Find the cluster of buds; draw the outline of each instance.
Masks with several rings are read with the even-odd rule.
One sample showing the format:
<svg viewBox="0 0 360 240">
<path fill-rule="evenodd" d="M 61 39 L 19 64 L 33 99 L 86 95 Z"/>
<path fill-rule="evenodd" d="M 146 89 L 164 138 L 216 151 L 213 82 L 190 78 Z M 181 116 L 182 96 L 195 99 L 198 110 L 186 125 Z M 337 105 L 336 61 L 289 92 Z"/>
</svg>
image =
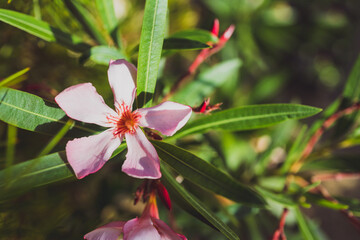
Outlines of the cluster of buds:
<svg viewBox="0 0 360 240">
<path fill-rule="evenodd" d="M 173 231 L 167 224 L 160 220 L 156 200 L 156 193 L 168 209 L 171 209 L 171 202 L 168 193 L 166 189 L 159 180 L 145 180 L 141 186 L 137 189 L 134 202 L 136 204 L 140 199 L 147 204 L 141 216 L 138 218 L 133 219 L 126 222 L 120 221 L 112 222 L 94 230 L 84 236 L 84 239 L 91 240 L 114 240 L 118 239 L 131 240 L 139 239 L 164 240 L 186 240 L 186 237 Z"/>
<path fill-rule="evenodd" d="M 217 103 L 213 105 L 210 105 L 210 98 L 206 98 L 199 106 L 193 107 L 192 108 L 193 112 L 198 113 L 207 114 L 215 110 L 219 110 L 222 103 Z"/>
<path fill-rule="evenodd" d="M 213 26 L 211 33 L 219 40 L 216 42 L 208 42 L 207 44 L 211 46 L 211 48 L 207 48 L 202 50 L 198 56 L 196 58 L 189 68 L 189 73 L 194 73 L 200 64 L 206 59 L 217 52 L 221 50 L 232 35 L 235 29 L 235 25 L 230 25 L 221 36 L 222 37 L 218 38 L 219 32 L 219 20 L 215 18 Z"/>
</svg>

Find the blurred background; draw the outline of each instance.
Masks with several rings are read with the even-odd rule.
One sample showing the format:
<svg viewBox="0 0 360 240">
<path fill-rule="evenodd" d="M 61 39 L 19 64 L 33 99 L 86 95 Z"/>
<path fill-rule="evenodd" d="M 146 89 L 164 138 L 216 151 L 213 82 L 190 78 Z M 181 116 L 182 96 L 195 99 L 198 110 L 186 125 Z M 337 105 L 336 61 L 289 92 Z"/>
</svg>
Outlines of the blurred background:
<svg viewBox="0 0 360 240">
<path fill-rule="evenodd" d="M 358 56 L 360 48 L 360 0 L 322 0 L 314 1 L 292 0 L 169 0 L 169 18 L 168 35 L 184 30 L 197 28 L 211 31 L 214 19 L 218 18 L 220 22 L 220 34 L 231 24 L 235 24 L 235 32 L 224 48 L 201 65 L 199 72 L 204 74 L 216 64 L 232 61 L 226 74 L 219 74 L 214 88 L 203 96 L 198 95 L 191 99 L 182 97 L 180 93 L 174 99 L 192 106 L 199 105 L 205 97 L 211 96 L 211 103 L 223 102 L 222 109 L 244 105 L 266 103 L 298 103 L 325 108 L 340 96 L 349 73 Z M 67 181 L 36 189 L 11 200 L 0 204 L 0 239 L 82 239 L 83 235 L 101 225 L 111 221 L 128 220 L 141 214 L 143 206 L 132 204 L 135 190 L 142 182 L 127 176 L 120 171 L 123 157 L 119 156 L 108 162 L 102 170 L 79 181 Z M 32 93 L 52 101 L 57 93 L 72 85 L 91 81 L 110 106 L 113 98 L 107 79 L 107 67 L 90 60 L 80 61 L 80 55 L 54 43 L 49 43 L 0 21 L 0 80 L 18 71 L 29 67 L 30 71 L 11 87 Z M 237 179 L 250 183 L 261 183 L 261 176 L 271 176 L 274 168 L 282 161 L 303 124 L 311 123 L 314 118 L 300 122 L 290 121 L 267 129 L 234 133 L 211 132 L 206 134 L 188 137 L 176 144 L 195 153 L 204 159 L 229 172 Z M 212 195 L 185 181 L 185 186 L 203 201 L 239 234 L 241 239 L 270 239 L 278 224 L 281 206 L 274 203 L 269 210 L 251 209 L 231 202 L 221 197 Z M 65 32 L 76 34 L 89 43 L 92 41 L 86 31 L 61 0 L 6 1 L 1 0 L 0 8 L 11 9 L 34 16 L 47 22 Z M 116 16 L 120 22 L 118 31 L 122 52 L 136 64 L 134 50 L 139 42 L 145 0 L 114 0 Z M 321 239 L 359 239 L 359 233 L 339 212 L 319 207 L 313 207 L 305 210 L 311 225 Z M 156 97 L 159 101 L 185 72 L 200 51 L 182 51 L 168 56 L 162 62 Z M 160 206 L 161 217 L 175 229 L 191 239 L 225 239 L 222 235 L 175 206 L 171 216 Z M 19 163 L 35 157 L 52 137 L 16 129 L 14 163 Z M 359 184 L 356 180 L 329 183 L 331 193 L 359 198 Z M 5 167 L 8 125 L 0 122 L 0 169 Z M 295 222 L 295 218 L 291 214 L 287 219 L 286 233 L 289 239 L 303 239 Z M 94 1 L 78 0 L 89 12 L 101 28 Z M 62 151 L 68 139 L 63 139 L 53 151 Z M 351 148 L 355 155 L 360 152 L 355 148 Z"/>
</svg>

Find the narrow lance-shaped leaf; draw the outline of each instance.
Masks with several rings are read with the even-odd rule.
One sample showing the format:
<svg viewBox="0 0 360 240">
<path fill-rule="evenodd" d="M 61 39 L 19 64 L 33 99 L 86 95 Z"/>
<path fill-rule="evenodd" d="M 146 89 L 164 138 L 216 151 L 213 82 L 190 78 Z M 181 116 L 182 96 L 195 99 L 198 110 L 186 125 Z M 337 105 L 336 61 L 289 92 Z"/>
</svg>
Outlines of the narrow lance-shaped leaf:
<svg viewBox="0 0 360 240">
<path fill-rule="evenodd" d="M 347 105 L 348 107 L 352 103 L 360 100 L 360 55 L 359 55 L 357 60 L 354 65 L 350 74 L 347 80 L 343 93 L 344 100 L 342 101 L 346 103 L 341 104 L 342 106 Z"/>
<path fill-rule="evenodd" d="M 343 93 L 343 98 L 338 109 L 341 110 L 351 106 L 353 104 L 360 101 L 360 55 L 359 55 L 351 71 L 346 83 Z M 333 137 L 337 138 L 348 132 L 352 127 L 355 122 L 356 117 L 358 114 L 358 110 L 356 112 L 350 115 L 342 117 L 334 124 L 335 133 Z"/>
<path fill-rule="evenodd" d="M 299 227 L 303 236 L 304 239 L 310 240 L 314 240 L 318 239 L 313 233 L 311 229 L 310 228 L 309 224 L 306 219 L 301 212 L 299 207 L 295 207 L 294 209 L 297 221 L 298 221 Z"/>
<path fill-rule="evenodd" d="M 35 188 L 68 179 L 76 179 L 74 174 L 66 159 L 65 151 L 61 151 L 21 163 L 14 165 L 13 166 L 0 171 L 0 201 L 2 201 Z M 122 144 L 113 154 L 111 158 L 116 156 L 125 150 L 127 144 Z"/>
<path fill-rule="evenodd" d="M 266 204 L 262 197 L 249 187 L 243 185 L 235 180 L 230 176 L 221 171 L 217 168 L 209 163 L 199 158 L 193 154 L 183 149 L 167 143 L 156 141 L 151 141 L 155 147 L 160 158 L 173 168 L 185 178 L 201 187 L 226 197 L 237 202 L 255 206 L 263 207 Z"/>
<path fill-rule="evenodd" d="M 63 1 L 67 7 L 77 19 L 79 21 L 86 32 L 99 43 L 103 45 L 107 45 L 107 42 L 100 30 L 99 30 L 95 20 L 88 10 L 84 7 L 77 1 L 67 0 Z"/>
<path fill-rule="evenodd" d="M 138 107 L 145 106 L 152 98 L 155 89 L 163 42 L 166 22 L 167 0 L 147 0 L 146 2 L 143 22 L 140 40 L 138 63 L 137 88 L 137 96 L 138 94 L 137 103 Z"/>
<path fill-rule="evenodd" d="M 52 135 L 57 133 L 66 123 L 68 118 L 63 110 L 59 108 L 56 104 L 47 101 L 37 96 L 21 91 L 8 88 L 0 88 L 0 120 L 23 129 L 44 133 Z M 73 132 L 74 136 L 84 135 L 88 135 L 91 133 L 96 133 L 95 127 L 92 129 L 78 124 L 73 127 L 74 131 Z"/>
<path fill-rule="evenodd" d="M 113 2 L 113 0 L 96 0 L 96 4 L 98 11 L 103 23 L 105 28 L 108 32 L 109 33 L 111 33 L 117 25 L 118 24 L 118 20 L 116 17 Z"/>
<path fill-rule="evenodd" d="M 14 84 L 16 83 L 14 82 L 18 82 L 17 80 L 21 77 L 23 77 L 25 73 L 27 73 L 30 69 L 31 68 L 26 68 L 24 69 L 19 71 L 0 81 L 0 87 L 7 86 Z"/>
<path fill-rule="evenodd" d="M 318 113 L 322 110 L 321 109 L 304 105 L 292 104 L 265 104 L 263 105 L 253 105 L 230 109 L 214 113 L 214 114 L 202 117 L 188 124 L 174 136 L 177 137 L 182 137 L 190 134 L 203 132 L 216 129 L 233 131 L 257 129 L 267 127 L 284 121 L 290 119 L 299 119 L 308 117 Z"/>
<path fill-rule="evenodd" d="M 168 39 L 164 39 L 163 48 L 165 50 L 196 50 L 201 49 L 210 48 L 210 46 L 201 42 L 194 40 L 185 39 L 179 38 L 166 38 Z"/>
<path fill-rule="evenodd" d="M 178 51 L 189 50 L 196 50 L 201 49 L 210 48 L 210 46 L 206 44 L 202 43 L 198 41 L 186 39 L 178 38 L 165 38 L 163 44 L 163 49 L 162 54 L 163 56 L 169 54 L 174 53 Z M 134 54 L 139 51 L 139 45 L 135 47 L 131 51 L 133 55 Z"/>
<path fill-rule="evenodd" d="M 0 196 L 0 201 L 17 195 L 28 190 L 48 184 L 54 182 L 56 182 L 74 177 L 75 180 L 74 175 L 70 169 L 67 162 L 63 161 L 66 159 L 65 152 L 63 151 L 41 157 L 37 159 L 27 161 L 23 163 L 18 164 L 0 171 L 0 192 L 2 193 Z"/>
<path fill-rule="evenodd" d="M 162 165 L 162 180 L 170 193 L 175 193 L 177 198 L 182 198 L 178 200 L 192 207 L 190 209 L 196 211 L 196 215 L 194 212 L 188 212 L 196 217 L 198 213 L 211 224 L 210 226 L 217 229 L 225 236 L 229 239 L 235 240 L 239 240 L 239 237 L 224 223 L 202 203 L 192 195 L 189 193 L 173 178 L 164 165 Z M 187 208 L 183 210 L 188 210 L 189 208 Z M 176 201 L 178 199 L 173 199 Z M 173 197 L 174 195 L 169 196 Z M 202 218 L 199 220 L 203 220 Z"/>
<path fill-rule="evenodd" d="M 80 59 L 80 62 L 84 62 L 88 59 L 89 59 L 99 64 L 105 65 L 108 66 L 110 60 L 121 59 L 126 59 L 128 58 L 117 49 L 113 47 L 103 46 L 95 46 L 90 49 L 83 54 Z"/>
<path fill-rule="evenodd" d="M 324 158 L 317 159 L 313 161 L 305 162 L 305 163 L 300 170 L 302 172 L 310 171 L 313 172 L 325 172 L 334 174 L 339 173 L 355 173 L 360 172 L 360 163 L 359 159 L 357 155 L 353 155 L 355 156 L 338 156 L 334 157 Z"/>
<path fill-rule="evenodd" d="M 170 36 L 172 38 L 184 38 L 201 42 L 206 44 L 210 42 L 216 43 L 217 41 L 218 43 L 218 38 L 213 34 L 209 31 L 204 30 L 200 29 L 191 29 L 193 30 L 188 30 L 180 31 L 175 33 Z"/>
<path fill-rule="evenodd" d="M 56 42 L 67 47 L 72 50 L 80 52 L 87 50 L 90 46 L 82 42 L 82 40 L 78 37 L 64 32 L 51 26 L 47 23 L 43 21 L 35 19 L 34 17 L 25 14 L 10 10 L 4 9 L 0 9 L 0 20 L 8 24 L 18 28 L 42 39 L 49 42 Z"/>
</svg>

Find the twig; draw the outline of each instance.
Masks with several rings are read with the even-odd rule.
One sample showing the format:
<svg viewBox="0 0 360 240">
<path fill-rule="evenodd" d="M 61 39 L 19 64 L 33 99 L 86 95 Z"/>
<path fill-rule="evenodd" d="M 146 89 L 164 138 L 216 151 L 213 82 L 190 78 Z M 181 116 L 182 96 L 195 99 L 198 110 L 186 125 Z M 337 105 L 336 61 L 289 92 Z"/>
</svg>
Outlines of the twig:
<svg viewBox="0 0 360 240">
<path fill-rule="evenodd" d="M 290 168 L 290 174 L 287 178 L 282 192 L 286 192 L 290 183 L 291 179 L 293 179 L 295 173 L 299 171 L 302 165 L 307 158 L 312 152 L 316 144 L 319 140 L 325 131 L 331 127 L 338 119 L 346 115 L 352 114 L 354 112 L 360 110 L 360 103 L 356 103 L 351 106 L 332 115 L 327 119 L 326 119 L 322 125 L 312 136 L 304 149 L 300 158 Z M 359 177 L 360 173 L 347 174 L 345 173 L 338 173 L 338 174 L 318 176 L 311 180 L 315 181 L 322 180 L 337 179 L 342 179 L 346 177 Z M 275 232 L 273 236 L 273 240 L 277 240 L 282 236 L 282 240 L 286 239 L 283 231 L 283 227 L 287 211 L 284 207 L 283 213 L 280 220 L 279 227 Z M 360 231 L 360 222 L 357 218 L 353 216 L 351 212 L 344 210 L 340 210 L 359 231 Z M 317 188 L 324 198 L 336 204 L 338 201 L 331 196 L 327 190 L 327 189 L 320 185 Z"/>
<path fill-rule="evenodd" d="M 339 180 L 351 178 L 360 178 L 360 173 L 327 173 L 323 174 L 319 174 L 312 177 L 312 182 L 321 181 L 335 180 Z"/>
<path fill-rule="evenodd" d="M 194 74 L 200 65 L 209 57 L 222 49 L 233 33 L 235 29 L 235 25 L 231 25 L 223 34 L 219 39 L 218 42 L 214 43 L 210 42 L 208 44 L 213 48 L 207 48 L 202 50 L 198 55 L 194 61 L 190 66 L 185 74 L 181 77 L 178 80 L 164 97 L 162 100 L 162 102 L 166 101 L 170 98 L 183 86 L 191 80 L 191 78 Z M 218 36 L 219 28 L 219 20 L 215 19 L 212 31 L 212 34 L 216 37 Z"/>
<path fill-rule="evenodd" d="M 281 216 L 278 229 L 274 232 L 272 240 L 286 240 L 286 236 L 284 230 L 285 223 L 286 217 L 288 213 L 288 209 L 286 208 L 284 208 Z"/>
<path fill-rule="evenodd" d="M 360 221 L 356 217 L 355 218 L 351 212 L 345 209 L 341 209 L 340 211 L 353 225 L 360 233 Z M 332 197 L 326 188 L 320 185 L 316 187 L 318 188 L 317 189 L 320 193 L 325 199 L 334 203 L 339 203 L 336 199 Z"/>
<path fill-rule="evenodd" d="M 343 116 L 348 115 L 360 109 L 360 103 L 355 103 L 355 104 L 349 107 L 334 114 L 324 121 L 323 125 L 313 134 L 305 148 L 299 160 L 293 164 L 289 171 L 292 173 L 296 173 L 301 167 L 306 158 L 310 155 L 314 148 L 316 144 L 317 143 L 324 132 L 333 125 L 333 123 Z"/>
</svg>

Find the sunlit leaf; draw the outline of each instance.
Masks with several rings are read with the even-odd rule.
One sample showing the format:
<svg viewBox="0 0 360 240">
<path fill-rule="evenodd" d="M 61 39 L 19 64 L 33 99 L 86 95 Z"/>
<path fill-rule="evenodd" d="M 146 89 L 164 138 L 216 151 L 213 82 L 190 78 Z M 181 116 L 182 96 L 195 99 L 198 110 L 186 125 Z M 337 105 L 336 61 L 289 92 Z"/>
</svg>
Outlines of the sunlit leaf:
<svg viewBox="0 0 360 240">
<path fill-rule="evenodd" d="M 64 3 L 73 14 L 76 18 L 79 21 L 86 32 L 99 43 L 105 45 L 107 44 L 107 42 L 100 30 L 99 30 L 95 20 L 88 10 L 77 1 L 69 0 L 65 0 Z"/>
<path fill-rule="evenodd" d="M 138 94 L 137 103 L 138 107 L 141 107 L 147 104 L 152 98 L 155 88 L 161 55 L 164 36 L 166 22 L 167 0 L 146 0 L 145 10 L 141 34 L 140 41 L 138 63 L 137 88 L 137 96 Z"/>
<path fill-rule="evenodd" d="M 0 87 L 8 86 L 13 85 L 16 81 L 17 83 L 17 79 L 19 79 L 21 77 L 30 70 L 30 68 L 26 68 L 24 69 L 19 71 L 0 81 Z"/>
<path fill-rule="evenodd" d="M 338 202 L 330 201 L 319 195 L 308 193 L 305 195 L 308 202 L 316 204 L 320 206 L 336 210 L 347 209 L 349 208 L 349 206 Z"/>
<path fill-rule="evenodd" d="M 122 59 L 126 59 L 128 58 L 117 49 L 112 47 L 104 46 L 95 46 L 81 56 L 80 61 L 83 62 L 87 60 L 88 59 L 90 59 L 96 63 L 108 66 L 110 60 Z"/>
<path fill-rule="evenodd" d="M 319 113 L 321 109 L 304 105 L 292 104 L 265 104 L 263 105 L 253 105 L 230 109 L 214 113 L 210 115 L 204 116 L 188 124 L 181 130 L 177 133 L 176 137 L 182 137 L 190 134 L 203 132 L 216 129 L 233 131 L 248 130 L 267 127 L 284 121 L 290 119 L 299 119 L 308 117 Z"/>
<path fill-rule="evenodd" d="M 25 14 L 10 10 L 4 9 L 0 9 L 0 20 L 8 24 L 18 28 L 42 39 L 49 42 L 56 42 L 74 51 L 81 52 L 87 50 L 90 46 L 82 42 L 82 40 L 78 37 L 64 32 L 51 26 L 47 23 L 43 21 L 35 19 L 34 17 Z"/>
<path fill-rule="evenodd" d="M 202 203 L 192 195 L 185 190 L 173 177 L 163 165 L 162 170 L 163 175 L 162 179 L 167 188 L 171 192 L 175 192 L 176 196 L 175 200 L 176 202 L 176 198 L 181 198 L 180 201 L 184 202 L 191 206 L 191 208 L 199 214 L 208 221 L 211 225 L 217 229 L 225 236 L 229 239 L 235 239 L 239 240 L 239 237 L 224 223 L 213 213 Z M 169 196 L 173 198 L 173 195 Z M 194 214 L 191 211 L 190 214 Z"/>
<path fill-rule="evenodd" d="M 8 88 L 0 88 L 0 120 L 23 129 L 44 133 L 52 135 L 57 133 L 66 123 L 68 119 L 64 111 L 55 104 L 47 101 L 35 95 L 17 90 Z M 72 133 L 75 135 L 87 135 L 95 133 L 97 132 L 95 130 L 79 124 L 72 128 L 77 131 Z"/>
<path fill-rule="evenodd" d="M 117 25 L 118 24 L 118 20 L 116 17 L 114 9 L 113 0 L 96 0 L 96 4 L 98 11 L 103 23 L 105 28 L 108 32 L 109 33 L 111 33 Z"/>
<path fill-rule="evenodd" d="M 266 204 L 262 197 L 249 187 L 246 186 L 240 183 L 228 175 L 209 163 L 199 158 L 193 154 L 183 149 L 167 143 L 158 141 L 153 141 L 153 145 L 154 145 L 160 158 L 185 178 L 201 187 L 226 197 L 237 202 L 250 205 L 263 207 Z"/>
<path fill-rule="evenodd" d="M 203 100 L 211 95 L 216 89 L 222 85 L 227 81 L 237 77 L 237 74 L 242 63 L 240 59 L 232 59 L 218 64 L 200 73 L 192 82 L 187 85 L 182 89 L 175 93 L 171 100 L 193 106 L 193 105 L 200 104 Z"/>
</svg>

